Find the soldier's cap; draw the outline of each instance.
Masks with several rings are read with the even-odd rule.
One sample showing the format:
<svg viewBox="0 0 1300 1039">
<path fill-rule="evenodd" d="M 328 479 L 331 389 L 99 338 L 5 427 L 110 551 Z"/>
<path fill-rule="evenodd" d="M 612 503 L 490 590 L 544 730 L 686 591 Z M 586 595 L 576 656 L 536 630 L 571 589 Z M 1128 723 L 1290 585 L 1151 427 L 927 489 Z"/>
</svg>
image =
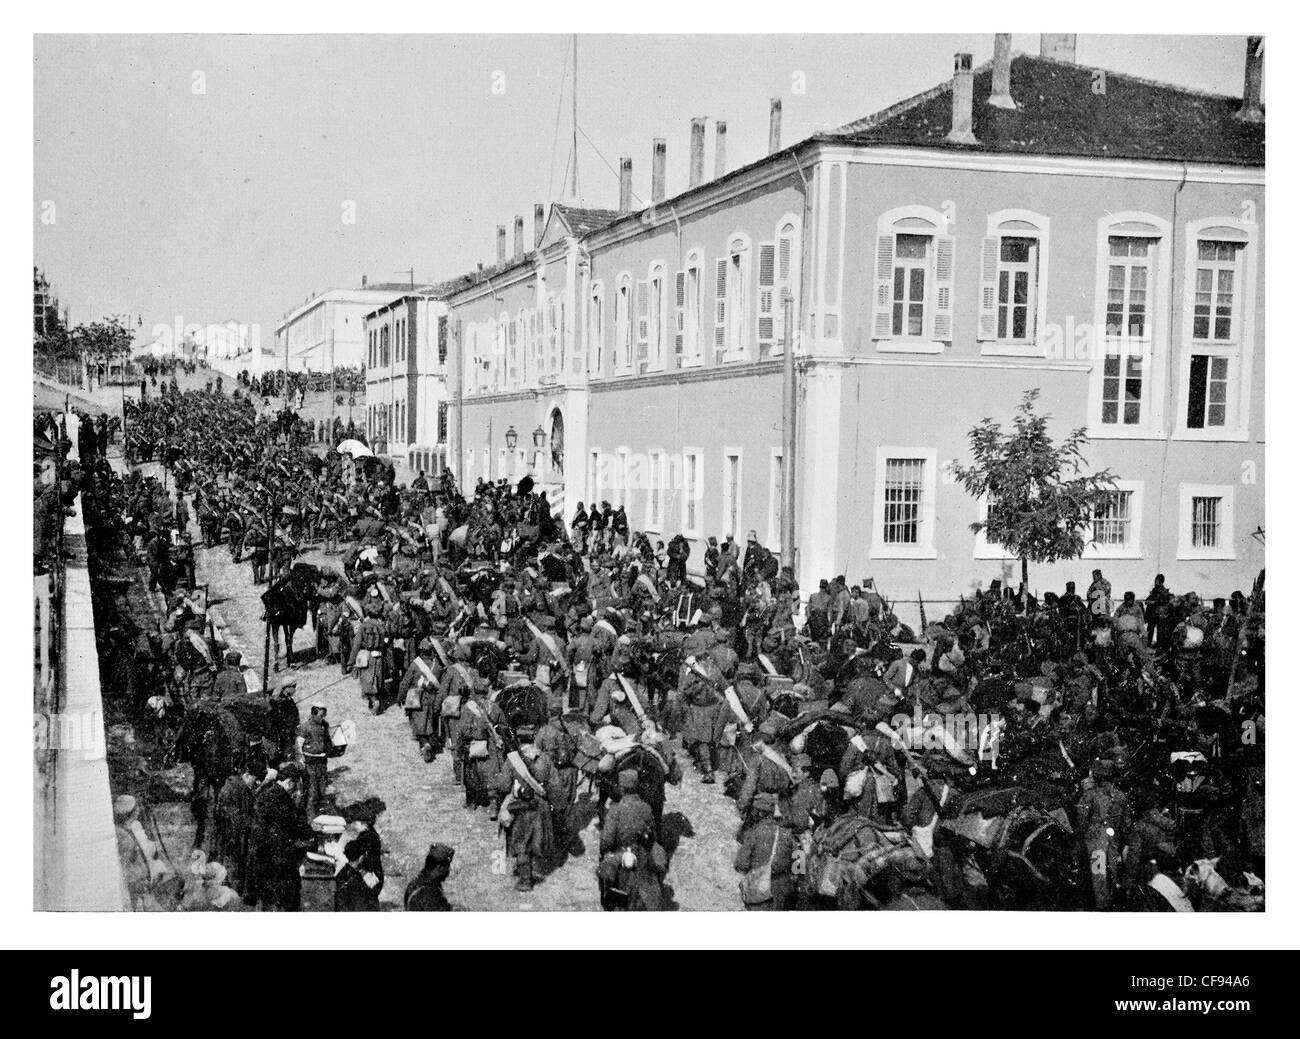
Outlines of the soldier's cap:
<svg viewBox="0 0 1300 1039">
<path fill-rule="evenodd" d="M 838 789 L 839 785 L 839 780 L 837 775 L 834 770 L 827 768 L 822 774 L 819 781 L 819 785 L 829 790 Z"/>
<path fill-rule="evenodd" d="M 129 794 L 121 794 L 113 801 L 113 813 L 115 821 L 122 821 L 126 819 L 134 813 L 137 807 L 137 802 L 135 797 Z"/>
<path fill-rule="evenodd" d="M 580 621 L 580 626 L 583 631 L 591 631 L 594 627 L 595 619 L 592 614 L 587 614 L 582 617 Z"/>
<path fill-rule="evenodd" d="M 636 790 L 639 779 L 639 774 L 637 770 L 633 769 L 627 769 L 619 772 L 618 777 L 618 782 L 620 790 L 624 792 L 630 792 Z"/>
<path fill-rule="evenodd" d="M 326 704 L 320 701 L 314 701 L 311 705 L 311 709 L 314 711 L 318 710 L 324 713 L 327 709 Z"/>
<path fill-rule="evenodd" d="M 232 664 L 239 664 L 242 659 L 242 654 L 237 650 L 228 650 L 225 654 L 224 658 L 227 663 Z"/>
</svg>

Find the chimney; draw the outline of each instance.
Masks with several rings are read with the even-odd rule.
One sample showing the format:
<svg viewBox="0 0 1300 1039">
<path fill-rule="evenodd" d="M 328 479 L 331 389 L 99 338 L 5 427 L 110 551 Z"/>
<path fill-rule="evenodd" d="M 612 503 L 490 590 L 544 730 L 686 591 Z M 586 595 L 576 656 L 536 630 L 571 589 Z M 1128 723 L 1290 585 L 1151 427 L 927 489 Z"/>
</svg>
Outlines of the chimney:
<svg viewBox="0 0 1300 1039">
<path fill-rule="evenodd" d="M 545 226 L 545 218 L 546 210 L 543 204 L 538 203 L 534 205 L 534 248 L 540 248 Z"/>
<path fill-rule="evenodd" d="M 521 215 L 517 215 L 514 224 L 514 257 L 519 258 L 523 256 L 524 250 L 524 219 Z"/>
<path fill-rule="evenodd" d="M 690 136 L 689 173 L 689 185 L 693 188 L 703 181 L 705 141 L 705 117 L 696 117 L 691 120 Z"/>
<path fill-rule="evenodd" d="M 773 98 L 770 102 L 769 145 L 768 155 L 773 154 L 780 150 L 781 124 L 782 101 L 778 98 Z"/>
<path fill-rule="evenodd" d="M 726 172 L 726 122 L 719 119 L 716 124 L 715 171 L 715 178 L 722 178 Z"/>
<path fill-rule="evenodd" d="M 363 274 L 361 278 L 361 286 L 364 290 L 367 286 L 367 275 Z"/>
<path fill-rule="evenodd" d="M 652 187 L 652 204 L 662 202 L 665 196 L 666 166 L 666 140 L 661 138 L 655 138 L 653 142 Z"/>
<path fill-rule="evenodd" d="M 1015 110 L 1017 106 L 1011 95 L 1012 34 L 996 34 L 995 39 L 991 94 L 988 100 L 989 105 L 1005 109 Z"/>
<path fill-rule="evenodd" d="M 618 208 L 620 213 L 627 213 L 632 211 L 632 161 L 630 157 L 625 156 L 620 158 L 619 189 L 619 204 Z"/>
<path fill-rule="evenodd" d="M 1261 123 L 1265 120 L 1262 105 L 1264 42 L 1263 36 L 1248 36 L 1247 41 L 1242 108 L 1235 114 L 1238 120 L 1250 123 Z"/>
<path fill-rule="evenodd" d="M 956 53 L 954 57 L 954 72 L 952 88 L 952 122 L 948 140 L 954 143 L 969 144 L 979 143 L 972 132 L 973 79 L 972 58 L 969 53 Z"/>
<path fill-rule="evenodd" d="M 1076 59 L 1076 48 L 1077 36 L 1073 34 L 1040 34 L 1040 56 L 1066 62 L 1074 63 Z"/>
<path fill-rule="evenodd" d="M 497 225 L 497 264 L 504 264 L 506 257 L 506 225 Z"/>
</svg>

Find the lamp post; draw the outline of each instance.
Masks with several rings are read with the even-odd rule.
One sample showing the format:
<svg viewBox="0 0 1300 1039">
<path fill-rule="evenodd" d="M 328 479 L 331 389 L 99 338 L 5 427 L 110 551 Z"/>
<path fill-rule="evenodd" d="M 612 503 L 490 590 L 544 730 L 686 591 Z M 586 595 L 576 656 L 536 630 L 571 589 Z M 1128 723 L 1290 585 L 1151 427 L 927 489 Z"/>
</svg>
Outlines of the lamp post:
<svg viewBox="0 0 1300 1039">
<path fill-rule="evenodd" d="M 512 453 L 515 449 L 518 441 L 518 434 L 512 424 L 505 434 L 505 439 L 507 447 Z"/>
</svg>

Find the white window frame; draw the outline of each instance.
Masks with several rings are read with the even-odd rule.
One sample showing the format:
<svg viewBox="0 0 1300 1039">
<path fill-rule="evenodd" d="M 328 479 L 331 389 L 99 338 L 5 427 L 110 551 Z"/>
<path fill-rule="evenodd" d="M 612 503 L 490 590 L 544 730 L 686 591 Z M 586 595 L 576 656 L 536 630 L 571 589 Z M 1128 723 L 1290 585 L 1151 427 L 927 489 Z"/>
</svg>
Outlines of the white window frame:
<svg viewBox="0 0 1300 1039">
<path fill-rule="evenodd" d="M 1019 557 L 1010 552 L 1005 546 L 989 541 L 985 530 L 981 529 L 974 534 L 973 559 L 981 560 L 1018 561 Z M 977 502 L 977 518 L 981 523 L 988 519 L 988 495 L 981 495 Z"/>
<path fill-rule="evenodd" d="M 782 534 L 781 519 L 782 491 L 782 481 L 787 478 L 784 462 L 783 448 L 773 446 L 770 450 L 769 461 L 769 502 L 766 546 L 772 551 L 779 554 L 782 550 L 781 539 Z"/>
<path fill-rule="evenodd" d="M 730 535 L 739 543 L 743 542 L 742 534 L 745 529 L 743 522 L 743 499 L 744 457 L 743 448 L 738 446 L 724 446 L 722 450 L 721 480 L 722 494 L 722 511 L 718 534 L 723 535 Z M 730 462 L 734 457 L 736 464 L 736 485 L 734 499 L 728 477 Z M 727 530 L 727 524 L 734 507 L 735 517 L 735 529 Z"/>
<path fill-rule="evenodd" d="M 887 559 L 934 559 L 938 556 L 934 541 L 935 529 L 935 503 L 938 463 L 937 450 L 931 447 L 882 446 L 876 449 L 876 466 L 872 518 L 872 538 L 871 557 Z M 922 493 L 917 542 L 910 544 L 887 544 L 884 540 L 886 464 L 891 459 L 921 459 L 924 463 Z"/>
<path fill-rule="evenodd" d="M 704 469 L 705 453 L 699 447 L 685 446 L 682 452 L 682 460 L 681 529 L 684 537 L 698 541 L 701 537 L 704 524 L 703 517 L 704 487 L 705 478 Z M 690 487 L 688 475 L 691 469 L 690 460 L 694 459 L 695 487 Z M 690 505 L 694 503 L 694 524 L 690 524 Z"/>
<path fill-rule="evenodd" d="M 1182 334 L 1179 341 L 1178 384 L 1173 438 L 1180 440 L 1244 442 L 1249 439 L 1249 428 L 1256 311 L 1256 277 L 1258 253 L 1258 225 L 1227 216 L 1217 216 L 1190 222 L 1186 225 L 1182 311 Z M 1239 261 L 1234 312 L 1234 337 L 1229 341 L 1192 339 L 1195 299 L 1195 279 L 1198 243 L 1203 240 L 1242 240 L 1229 237 L 1233 232 L 1244 239 Z M 1227 413 L 1224 426 L 1188 427 L 1187 422 L 1192 354 L 1226 358 L 1228 365 Z"/>
<path fill-rule="evenodd" d="M 627 374 L 633 372 L 635 352 L 634 329 L 636 300 L 635 295 L 635 283 L 629 271 L 624 271 L 617 277 L 615 295 L 615 324 L 614 371 L 616 375 Z"/>
<path fill-rule="evenodd" d="M 588 452 L 586 477 L 587 481 L 586 494 L 587 505 L 592 507 L 597 506 L 599 502 L 602 461 L 600 448 L 596 446 L 591 446 Z"/>
<path fill-rule="evenodd" d="M 704 364 L 704 325 L 703 321 L 704 257 L 702 248 L 697 247 L 688 252 L 683 269 L 685 276 L 685 298 L 684 302 L 682 367 L 698 367 Z M 691 299 L 691 272 L 696 274 L 694 308 Z"/>
<path fill-rule="evenodd" d="M 942 354 L 946 342 L 936 337 L 934 327 L 937 307 L 936 266 L 939 238 L 951 238 L 947 215 L 930 207 L 913 205 L 900 207 L 885 212 L 878 218 L 876 238 L 870 251 L 871 291 L 869 298 L 872 303 L 870 330 L 878 353 Z M 901 234 L 925 236 L 929 238 L 925 276 L 923 330 L 919 336 L 894 335 L 892 331 L 893 282 L 897 261 L 897 237 Z M 877 269 L 879 238 L 892 235 L 894 241 L 893 254 L 887 286 L 888 299 L 884 302 L 876 297 L 883 281 Z M 877 336 L 875 327 L 876 313 L 883 305 L 891 316 L 891 334 Z"/>
<path fill-rule="evenodd" d="M 1194 484 L 1183 483 L 1179 485 L 1179 530 L 1177 559 L 1182 560 L 1236 560 L 1234 515 L 1235 511 L 1235 488 L 1232 484 L 1222 485 Z M 1216 497 L 1221 498 L 1219 524 L 1220 530 L 1219 545 L 1213 549 L 1192 545 L 1193 499 L 1201 497 Z"/>
<path fill-rule="evenodd" d="M 1046 357 L 1046 312 L 1048 292 L 1050 237 L 1050 218 L 1040 213 L 1022 209 L 1007 209 L 988 214 L 985 248 L 989 248 L 988 242 L 993 239 L 995 252 L 992 310 L 993 326 L 991 330 L 993 338 L 988 338 L 984 329 L 977 327 L 977 337 L 981 340 L 981 356 Z M 1002 270 L 1001 239 L 1008 238 L 1037 238 L 1037 261 L 1034 273 L 1033 314 L 1030 337 L 1023 340 L 997 338 L 998 295 Z M 981 295 L 989 290 L 989 286 L 981 276 Z M 981 297 L 980 318 L 989 310 Z"/>
<path fill-rule="evenodd" d="M 1155 214 L 1135 211 L 1123 211 L 1103 216 L 1097 222 L 1095 296 L 1091 351 L 1092 371 L 1089 398 L 1088 432 L 1091 439 L 1159 439 L 1164 427 L 1165 411 L 1168 323 L 1170 319 L 1168 286 L 1171 275 L 1171 223 Z M 1118 344 L 1107 335 L 1106 324 L 1110 251 L 1109 239 L 1113 236 L 1157 239 L 1148 287 L 1148 319 L 1144 336 L 1135 346 L 1145 354 L 1141 421 L 1133 425 L 1123 424 L 1123 382 L 1126 377 L 1127 361 Z M 1102 424 L 1102 399 L 1106 355 L 1120 355 L 1121 394 L 1117 424 Z"/>
<path fill-rule="evenodd" d="M 1086 544 L 1084 559 L 1143 559 L 1142 544 L 1142 531 L 1144 496 L 1144 481 L 1116 479 L 1112 490 L 1116 492 L 1130 492 L 1130 519 L 1131 543 L 1123 546 L 1100 544 L 1094 541 L 1094 531 L 1090 528 L 1085 532 Z"/>
<path fill-rule="evenodd" d="M 751 343 L 751 284 L 755 278 L 754 265 L 755 250 L 748 234 L 738 231 L 729 236 L 725 257 L 727 262 L 725 339 L 722 359 L 723 363 L 743 362 L 752 356 Z"/>
<path fill-rule="evenodd" d="M 647 372 L 659 372 L 665 370 L 668 349 L 670 323 L 674 321 L 673 314 L 674 309 L 670 304 L 670 277 L 666 264 L 661 260 L 656 260 L 649 267 L 647 275 L 647 294 L 648 300 L 647 323 Z"/>
<path fill-rule="evenodd" d="M 612 505 L 616 508 L 622 507 L 626 512 L 629 500 L 630 462 L 630 449 L 626 446 L 618 446 L 615 452 L 615 468 L 613 493 L 615 497 L 611 499 Z"/>
<path fill-rule="evenodd" d="M 644 530 L 650 533 L 662 534 L 664 530 L 666 510 L 665 505 L 666 487 L 664 479 L 664 452 L 660 447 L 647 450 L 646 481 L 646 496 Z M 658 507 L 656 512 L 656 494 Z"/>
<path fill-rule="evenodd" d="M 801 219 L 792 212 L 784 215 L 777 221 L 774 239 L 776 250 L 775 300 L 774 315 L 776 324 L 771 356 L 780 357 L 784 349 L 784 310 L 782 300 L 787 288 L 792 296 L 791 306 L 794 316 L 792 324 L 793 334 L 797 342 L 800 328 L 799 313 L 801 266 Z M 780 274 L 781 244 L 786 238 L 790 239 L 789 256 L 789 268 L 784 279 Z"/>
<path fill-rule="evenodd" d="M 604 374 L 604 332 L 606 320 L 605 307 L 605 289 L 603 280 L 596 280 L 591 285 L 588 297 L 588 318 L 586 332 L 587 344 L 588 376 L 599 378 Z"/>
</svg>

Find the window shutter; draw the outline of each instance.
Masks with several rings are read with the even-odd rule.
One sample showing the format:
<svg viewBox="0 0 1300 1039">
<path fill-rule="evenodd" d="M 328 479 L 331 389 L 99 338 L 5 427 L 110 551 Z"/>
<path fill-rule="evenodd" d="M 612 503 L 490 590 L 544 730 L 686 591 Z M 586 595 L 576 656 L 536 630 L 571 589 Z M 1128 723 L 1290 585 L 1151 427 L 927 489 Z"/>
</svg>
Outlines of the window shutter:
<svg viewBox="0 0 1300 1039">
<path fill-rule="evenodd" d="M 762 243 L 759 248 L 758 299 L 758 338 L 760 358 L 769 354 L 775 337 L 775 316 L 776 252 L 774 243 Z"/>
<path fill-rule="evenodd" d="M 678 271 L 675 277 L 675 323 L 674 346 L 675 355 L 680 360 L 684 351 L 685 301 L 686 272 Z"/>
<path fill-rule="evenodd" d="M 791 261 L 793 242 L 789 234 L 784 234 L 778 245 L 777 290 L 775 321 L 776 321 L 774 339 L 780 352 L 785 348 L 785 316 L 781 302 L 785 289 L 793 290 L 791 283 Z"/>
<path fill-rule="evenodd" d="M 991 341 L 997 339 L 997 283 L 1000 240 L 998 236 L 986 236 L 982 242 L 980 303 L 977 338 L 981 341 Z"/>
<path fill-rule="evenodd" d="M 892 291 L 895 237 L 892 233 L 879 235 L 877 239 L 873 302 L 874 306 L 873 323 L 873 338 L 879 340 L 892 338 Z"/>
<path fill-rule="evenodd" d="M 726 344 L 726 285 L 728 260 L 724 258 L 716 261 L 716 294 L 715 317 L 715 360 L 721 360 Z"/>
<path fill-rule="evenodd" d="M 954 263 L 955 241 L 952 235 L 938 235 L 935 241 L 935 303 L 933 314 L 932 330 L 934 339 L 943 342 L 951 342 L 953 338 L 953 293 L 955 270 Z"/>
<path fill-rule="evenodd" d="M 649 287 L 647 281 L 638 281 L 636 302 L 637 308 L 637 335 L 636 358 L 637 364 L 642 370 L 648 359 L 648 345 Z"/>
</svg>

